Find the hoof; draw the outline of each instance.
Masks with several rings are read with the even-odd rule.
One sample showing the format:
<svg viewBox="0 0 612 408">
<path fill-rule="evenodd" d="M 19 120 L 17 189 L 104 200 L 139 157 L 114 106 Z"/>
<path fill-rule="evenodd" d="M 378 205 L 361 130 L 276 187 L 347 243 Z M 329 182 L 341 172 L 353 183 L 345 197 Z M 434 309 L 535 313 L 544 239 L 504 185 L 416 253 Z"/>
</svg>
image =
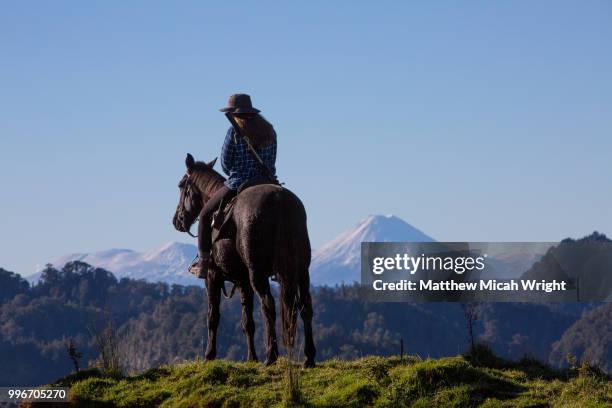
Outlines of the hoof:
<svg viewBox="0 0 612 408">
<path fill-rule="evenodd" d="M 310 368 L 314 368 L 315 366 L 316 365 L 314 360 L 306 360 L 303 365 L 303 368 L 306 369 Z"/>
</svg>

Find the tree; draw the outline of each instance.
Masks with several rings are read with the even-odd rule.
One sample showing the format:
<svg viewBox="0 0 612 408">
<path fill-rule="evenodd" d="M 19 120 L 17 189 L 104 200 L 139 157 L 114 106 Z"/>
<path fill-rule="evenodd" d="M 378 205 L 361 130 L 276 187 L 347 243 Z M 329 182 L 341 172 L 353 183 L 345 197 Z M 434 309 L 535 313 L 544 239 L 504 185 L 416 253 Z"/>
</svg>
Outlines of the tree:
<svg viewBox="0 0 612 408">
<path fill-rule="evenodd" d="M 17 294 L 24 293 L 28 291 L 29 287 L 29 283 L 19 275 L 15 273 L 0 268 L 0 303 L 13 299 Z"/>
<path fill-rule="evenodd" d="M 462 308 L 465 316 L 469 339 L 470 339 L 471 350 L 474 350 L 475 346 L 474 331 L 474 324 L 479 318 L 479 303 L 475 302 L 471 302 L 467 303 L 461 303 Z"/>
<path fill-rule="evenodd" d="M 72 339 L 70 339 L 67 344 L 67 352 L 70 359 L 73 363 L 75 368 L 75 372 L 79 372 L 80 370 L 79 365 L 79 361 L 82 357 L 82 353 L 77 350 Z"/>
</svg>

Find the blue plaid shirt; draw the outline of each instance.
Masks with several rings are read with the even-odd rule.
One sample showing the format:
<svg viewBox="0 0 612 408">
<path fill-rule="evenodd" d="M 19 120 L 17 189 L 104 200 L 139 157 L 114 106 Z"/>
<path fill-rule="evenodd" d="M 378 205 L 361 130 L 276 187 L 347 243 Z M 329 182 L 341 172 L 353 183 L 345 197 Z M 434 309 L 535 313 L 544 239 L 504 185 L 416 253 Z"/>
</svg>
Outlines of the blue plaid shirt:
<svg viewBox="0 0 612 408">
<path fill-rule="evenodd" d="M 237 134 L 235 134 L 234 128 L 230 127 L 227 132 L 220 157 L 222 169 L 228 176 L 225 185 L 231 189 L 236 190 L 244 183 L 258 176 L 266 176 L 266 172 L 249 149 L 245 141 Z M 262 148 L 256 149 L 258 154 L 275 176 L 276 173 L 275 164 L 277 148 L 276 136 L 274 142 L 269 145 Z"/>
</svg>

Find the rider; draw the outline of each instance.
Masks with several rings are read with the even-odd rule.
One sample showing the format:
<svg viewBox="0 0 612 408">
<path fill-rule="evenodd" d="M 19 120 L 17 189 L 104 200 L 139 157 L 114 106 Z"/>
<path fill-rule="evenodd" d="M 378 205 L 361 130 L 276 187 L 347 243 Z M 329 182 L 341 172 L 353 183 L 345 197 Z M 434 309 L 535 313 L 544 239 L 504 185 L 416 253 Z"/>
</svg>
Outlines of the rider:
<svg viewBox="0 0 612 408">
<path fill-rule="evenodd" d="M 204 205 L 199 216 L 198 239 L 198 260 L 189 268 L 190 272 L 201 278 L 205 278 L 210 262 L 210 251 L 212 246 L 211 227 L 212 214 L 216 211 L 222 201 L 226 202 L 232 197 L 236 195 L 240 186 L 253 181 L 267 176 L 266 166 L 274 177 L 276 173 L 275 166 L 277 147 L 276 132 L 271 124 L 252 105 L 250 96 L 246 94 L 234 94 L 229 97 L 228 106 L 219 110 L 223 112 L 230 113 L 240 129 L 238 133 L 231 125 L 226 134 L 220 157 L 221 164 L 223 171 L 228 177 L 223 186 Z M 262 166 L 242 136 L 249 139 L 251 146 L 255 149 L 266 167 Z"/>
</svg>

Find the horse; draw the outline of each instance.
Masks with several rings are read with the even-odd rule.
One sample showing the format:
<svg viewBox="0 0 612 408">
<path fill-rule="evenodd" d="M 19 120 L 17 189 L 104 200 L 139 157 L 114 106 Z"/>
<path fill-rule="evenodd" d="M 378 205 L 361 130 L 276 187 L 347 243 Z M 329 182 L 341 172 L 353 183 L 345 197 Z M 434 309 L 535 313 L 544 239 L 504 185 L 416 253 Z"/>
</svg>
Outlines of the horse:
<svg viewBox="0 0 612 408">
<path fill-rule="evenodd" d="M 265 322 L 266 348 L 265 366 L 273 364 L 279 356 L 275 324 L 276 320 L 275 302 L 270 289 L 269 277 L 276 276 L 280 286 L 280 296 L 283 343 L 288 351 L 294 346 L 298 312 L 303 320 L 305 368 L 314 366 L 316 353 L 312 330 L 313 311 L 310 290 L 309 268 L 311 259 L 311 248 L 307 228 L 305 208 L 299 198 L 286 188 L 275 184 L 260 184 L 243 189 L 236 198 L 231 217 L 236 230 L 235 239 L 220 239 L 213 243 L 211 261 L 205 280 L 208 297 L 208 338 L 205 360 L 213 360 L 216 356 L 216 338 L 220 315 L 220 300 L 225 281 L 231 281 L 241 293 L 242 314 L 241 325 L 247 341 L 247 360 L 258 361 L 254 345 L 253 297 L 255 291 L 261 300 L 261 312 Z M 185 160 L 186 172 L 179 184 L 180 196 L 172 224 L 178 231 L 189 232 L 204 204 L 224 184 L 225 178 L 213 169 L 216 159 L 208 163 L 195 160 L 190 153 Z"/>
</svg>

